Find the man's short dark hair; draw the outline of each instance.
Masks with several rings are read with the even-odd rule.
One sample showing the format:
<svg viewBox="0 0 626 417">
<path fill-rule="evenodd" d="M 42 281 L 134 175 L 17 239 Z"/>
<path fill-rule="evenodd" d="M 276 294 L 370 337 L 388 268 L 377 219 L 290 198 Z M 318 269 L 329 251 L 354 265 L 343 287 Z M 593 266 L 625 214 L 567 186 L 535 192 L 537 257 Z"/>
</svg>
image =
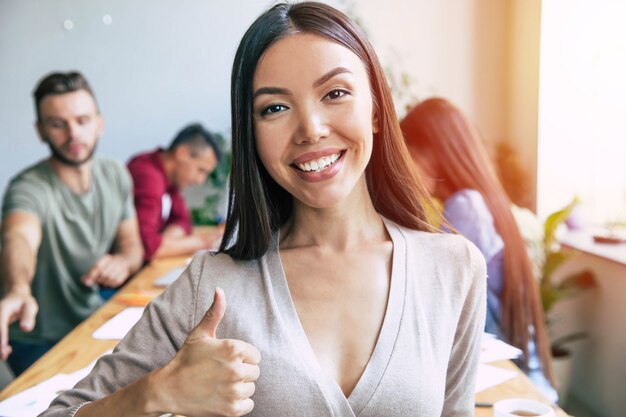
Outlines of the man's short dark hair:
<svg viewBox="0 0 626 417">
<path fill-rule="evenodd" d="M 200 123 L 195 123 L 187 126 L 180 131 L 169 146 L 168 151 L 172 151 L 181 145 L 186 144 L 192 149 L 192 152 L 198 153 L 208 147 L 212 148 L 218 162 L 222 160 L 222 151 L 217 136 L 205 129 Z"/>
<path fill-rule="evenodd" d="M 86 78 L 79 71 L 66 72 L 68 73 L 56 72 L 50 73 L 40 80 L 33 93 L 38 121 L 41 121 L 40 107 L 40 103 L 46 96 L 53 95 L 57 95 L 84 90 L 90 94 L 96 104 L 96 108 L 98 108 L 97 102 L 94 94 Z"/>
</svg>

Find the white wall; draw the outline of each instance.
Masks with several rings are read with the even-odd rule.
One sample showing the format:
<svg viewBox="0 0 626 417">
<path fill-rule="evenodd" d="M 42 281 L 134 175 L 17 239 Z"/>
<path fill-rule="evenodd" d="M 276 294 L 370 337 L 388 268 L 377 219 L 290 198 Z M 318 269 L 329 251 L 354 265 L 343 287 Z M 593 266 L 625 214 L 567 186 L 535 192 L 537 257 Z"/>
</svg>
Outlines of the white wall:
<svg viewBox="0 0 626 417">
<path fill-rule="evenodd" d="M 31 93 L 38 80 L 48 71 L 77 69 L 84 73 L 92 85 L 107 124 L 97 152 L 125 160 L 135 152 L 167 144 L 182 126 L 192 121 L 200 121 L 209 128 L 228 134 L 230 128 L 229 95 L 230 66 L 238 41 L 249 24 L 267 6 L 265 2 L 249 1 L 245 4 L 224 6 L 225 2 L 194 0 L 170 1 L 164 0 L 146 1 L 109 0 L 105 1 L 57 0 L 0 0 L 0 190 L 2 194 L 10 177 L 26 166 L 47 155 L 47 148 L 39 142 L 33 128 L 34 114 Z M 74 30 L 65 30 L 63 24 L 66 19 L 73 20 Z M 102 19 L 105 14 L 112 16 L 112 24 L 105 25 Z"/>
<path fill-rule="evenodd" d="M 396 73 L 407 72 L 413 80 L 413 95 L 421 100 L 436 95 L 445 97 L 457 104 L 479 128 L 487 142 L 501 139 L 505 132 L 505 115 L 504 98 L 507 32 L 506 28 L 507 4 L 499 0 L 468 1 L 450 0 L 394 0 L 384 4 L 378 0 L 366 1 L 356 1 L 353 8 L 367 31 L 386 68 L 391 68 Z"/>
<path fill-rule="evenodd" d="M 170 1 L 166 0 L 0 0 L 0 194 L 15 173 L 47 155 L 47 149 L 38 141 L 33 128 L 34 115 L 31 92 L 40 77 L 49 71 L 78 69 L 88 77 L 97 96 L 106 122 L 105 132 L 98 152 L 124 160 L 134 153 L 168 143 L 178 129 L 188 122 L 197 121 L 228 136 L 230 128 L 229 101 L 229 81 L 232 59 L 238 42 L 248 25 L 271 2 L 263 0 L 241 0 L 234 2 L 195 0 Z M 378 0 L 342 1 L 332 2 L 357 17 L 364 25 L 386 66 L 398 73 L 407 72 L 415 82 L 411 83 L 412 95 L 422 99 L 435 94 L 449 98 L 456 103 L 474 120 L 488 143 L 505 137 L 504 94 L 507 2 L 492 0 L 473 2 L 454 0 L 393 0 L 384 4 Z M 65 30 L 63 24 L 69 18 L 74 24 L 72 31 Z M 106 26 L 102 19 L 107 13 L 113 22 Z"/>
</svg>

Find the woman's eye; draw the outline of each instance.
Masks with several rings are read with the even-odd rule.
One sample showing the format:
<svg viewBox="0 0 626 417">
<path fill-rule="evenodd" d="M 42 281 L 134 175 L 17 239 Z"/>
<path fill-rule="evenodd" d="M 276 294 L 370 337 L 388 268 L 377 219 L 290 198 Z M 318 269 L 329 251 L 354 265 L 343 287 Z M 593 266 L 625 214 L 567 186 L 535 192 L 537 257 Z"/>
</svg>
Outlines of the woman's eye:
<svg viewBox="0 0 626 417">
<path fill-rule="evenodd" d="M 329 92 L 325 97 L 325 98 L 332 99 L 330 100 L 338 99 L 348 94 L 348 92 L 344 90 L 340 89 L 336 89 Z"/>
<path fill-rule="evenodd" d="M 277 104 L 273 105 L 272 105 L 265 108 L 261 111 L 261 115 L 267 115 L 277 113 L 287 109 L 287 107 L 283 105 Z"/>
</svg>

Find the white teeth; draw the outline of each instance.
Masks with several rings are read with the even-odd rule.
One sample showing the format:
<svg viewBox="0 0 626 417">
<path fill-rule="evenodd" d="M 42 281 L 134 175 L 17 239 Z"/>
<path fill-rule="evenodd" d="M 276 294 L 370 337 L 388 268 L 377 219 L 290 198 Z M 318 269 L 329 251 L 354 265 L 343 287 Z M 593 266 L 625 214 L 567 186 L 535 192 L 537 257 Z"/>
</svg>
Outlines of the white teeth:
<svg viewBox="0 0 626 417">
<path fill-rule="evenodd" d="M 318 159 L 298 164 L 297 165 L 301 170 L 306 172 L 313 171 L 319 172 L 321 171 L 338 160 L 341 154 L 337 153 L 332 155 L 319 158 Z"/>
</svg>

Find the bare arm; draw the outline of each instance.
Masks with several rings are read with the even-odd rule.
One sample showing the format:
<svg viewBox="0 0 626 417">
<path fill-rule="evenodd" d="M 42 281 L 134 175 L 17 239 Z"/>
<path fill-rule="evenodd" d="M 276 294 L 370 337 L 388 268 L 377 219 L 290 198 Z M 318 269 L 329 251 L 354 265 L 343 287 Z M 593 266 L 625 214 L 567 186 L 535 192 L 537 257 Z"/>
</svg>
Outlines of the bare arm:
<svg viewBox="0 0 626 417">
<path fill-rule="evenodd" d="M 109 287 L 118 287 L 124 283 L 129 277 L 141 267 L 143 256 L 143 250 L 139 234 L 137 219 L 134 217 L 121 222 L 118 227 L 113 253 L 105 255 L 99 259 L 85 275 L 81 278 L 81 282 L 86 285 L 92 285 L 96 283 Z"/>
<path fill-rule="evenodd" d="M 191 235 L 187 235 L 182 227 L 176 225 L 172 225 L 167 227 L 163 233 L 161 242 L 153 257 L 156 258 L 172 256 L 177 256 L 190 255 L 199 250 L 212 248 L 217 241 L 221 238 L 223 232 L 221 227 L 210 228 L 209 231 Z"/>
<path fill-rule="evenodd" d="M 114 250 L 114 254 L 123 257 L 128 262 L 131 274 L 135 272 L 141 267 L 143 258 L 143 250 L 139 233 L 137 218 L 134 217 L 123 221 L 119 224 Z"/>
<path fill-rule="evenodd" d="M 3 296 L 0 302 L 0 357 L 5 360 L 11 351 L 8 341 L 8 326 L 19 319 L 22 330 L 29 331 L 34 328 L 38 304 L 32 296 L 31 285 L 35 273 L 37 254 L 41 241 L 42 236 L 41 223 L 35 214 L 20 211 L 9 214 L 3 221 L 0 231 L 2 242 L 2 278 Z"/>
</svg>

